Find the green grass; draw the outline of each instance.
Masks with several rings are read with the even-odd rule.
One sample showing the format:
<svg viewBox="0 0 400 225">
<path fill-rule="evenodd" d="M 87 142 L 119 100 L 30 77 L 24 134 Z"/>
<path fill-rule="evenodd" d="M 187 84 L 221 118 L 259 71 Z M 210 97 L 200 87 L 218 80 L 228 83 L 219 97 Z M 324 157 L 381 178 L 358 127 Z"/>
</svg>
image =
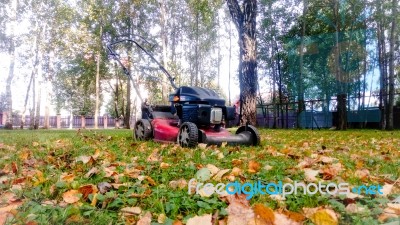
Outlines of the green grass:
<svg viewBox="0 0 400 225">
<path fill-rule="evenodd" d="M 155 223 L 159 214 L 165 214 L 171 222 L 176 219 L 184 221 L 191 216 L 219 211 L 221 217 L 225 216 L 227 204 L 215 195 L 205 198 L 198 195 L 188 195 L 186 187 L 182 189 L 172 189 L 168 183 L 184 178 L 187 182 L 194 177 L 199 168 L 211 163 L 220 169 L 231 169 L 236 166 L 244 172 L 240 178 L 242 182 L 253 182 L 259 179 L 268 182 L 283 180 L 304 181 L 304 173 L 296 167 L 305 157 L 313 157 L 317 154 L 335 158 L 345 167 L 331 182 L 345 181 L 353 185 L 379 183 L 396 181 L 400 176 L 400 131 L 384 132 L 371 130 L 325 131 L 295 130 L 273 130 L 261 129 L 262 146 L 252 147 L 232 147 L 184 149 L 176 146 L 151 142 L 137 142 L 132 139 L 132 130 L 82 130 L 78 132 L 73 130 L 40 130 L 36 131 L 22 130 L 8 131 L 0 129 L 0 169 L 8 173 L 2 177 L 9 177 L 0 186 L 0 195 L 11 190 L 24 202 L 10 223 L 23 224 L 33 220 L 40 224 L 125 224 L 127 217 L 121 216 L 120 208 L 138 206 L 144 211 L 151 211 Z M 349 214 L 344 209 L 344 200 L 336 197 L 316 195 L 311 196 L 297 195 L 287 196 L 285 201 L 279 202 L 264 195 L 252 197 L 250 204 L 261 203 L 274 209 L 285 208 L 290 211 L 301 212 L 303 207 L 331 206 L 340 216 L 340 224 L 363 224 L 378 223 L 378 217 L 388 202 L 399 194 L 399 181 L 388 197 L 368 196 L 356 202 L 370 209 L 370 213 Z M 104 194 L 96 194 L 97 203 L 93 204 L 94 193 L 74 204 L 63 204 L 63 192 L 89 184 L 97 185 L 102 182 L 115 183 L 123 183 L 127 186 L 111 190 Z M 78 156 L 93 156 L 97 152 L 101 153 L 97 159 L 87 164 L 75 161 Z M 364 168 L 371 174 L 365 181 L 355 175 L 355 170 Z M 257 161 L 262 168 L 254 174 L 248 171 L 249 161 Z M 107 177 L 104 168 L 116 166 L 116 174 L 120 174 L 119 178 Z M 12 182 L 19 178 L 25 178 L 22 190 L 16 189 Z M 127 176 L 126 169 L 137 169 L 141 177 Z M 63 174 L 73 174 L 74 178 L 72 182 L 60 180 Z M 100 171 L 91 177 L 84 176 L 94 166 Z M 157 151 L 158 161 L 147 160 L 153 151 Z M 42 203 L 49 200 L 56 200 L 55 206 L 47 206 Z M 172 166 L 165 169 L 160 168 L 161 161 Z M 233 160 L 241 160 L 242 164 L 233 165 Z M 12 171 L 13 162 L 17 167 L 16 175 Z M 311 165 L 315 170 L 325 165 Z M 267 165 L 272 169 L 265 169 Z"/>
</svg>

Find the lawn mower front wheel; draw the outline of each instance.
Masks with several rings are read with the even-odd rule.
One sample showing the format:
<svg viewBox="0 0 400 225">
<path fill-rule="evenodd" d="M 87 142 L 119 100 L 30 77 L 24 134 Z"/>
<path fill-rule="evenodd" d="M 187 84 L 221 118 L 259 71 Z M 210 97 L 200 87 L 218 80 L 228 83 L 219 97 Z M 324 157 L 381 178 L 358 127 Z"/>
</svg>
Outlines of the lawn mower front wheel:
<svg viewBox="0 0 400 225">
<path fill-rule="evenodd" d="M 179 145 L 183 147 L 187 147 L 192 148 L 196 147 L 198 144 L 198 129 L 196 125 L 196 124 L 189 122 L 184 122 L 180 127 L 177 140 Z"/>
<path fill-rule="evenodd" d="M 141 119 L 135 123 L 134 132 L 134 136 L 136 139 L 137 140 L 143 141 L 150 140 L 152 136 L 152 129 L 150 121 L 146 119 Z"/>
</svg>

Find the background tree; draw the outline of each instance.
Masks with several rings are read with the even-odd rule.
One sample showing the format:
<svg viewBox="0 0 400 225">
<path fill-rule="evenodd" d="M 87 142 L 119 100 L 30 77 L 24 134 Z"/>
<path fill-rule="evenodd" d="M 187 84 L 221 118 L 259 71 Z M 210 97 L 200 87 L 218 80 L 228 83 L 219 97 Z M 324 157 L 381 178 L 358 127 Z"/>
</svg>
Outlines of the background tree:
<svg viewBox="0 0 400 225">
<path fill-rule="evenodd" d="M 257 5 L 257 0 L 244 0 L 241 7 L 237 0 L 227 0 L 227 4 L 234 23 L 238 31 L 240 52 L 239 53 L 239 71 L 240 93 L 240 122 L 242 125 L 248 123 L 256 125 L 256 108 L 257 80 L 258 82 L 257 73 L 257 64 L 256 41 L 256 27 Z"/>
</svg>

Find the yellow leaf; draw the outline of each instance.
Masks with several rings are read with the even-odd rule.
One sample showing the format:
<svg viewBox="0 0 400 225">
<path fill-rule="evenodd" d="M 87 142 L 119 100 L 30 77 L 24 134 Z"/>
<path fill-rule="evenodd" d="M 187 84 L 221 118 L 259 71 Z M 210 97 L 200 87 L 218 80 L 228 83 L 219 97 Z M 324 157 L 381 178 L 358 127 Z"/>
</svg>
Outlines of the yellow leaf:
<svg viewBox="0 0 400 225">
<path fill-rule="evenodd" d="M 319 210 L 310 217 L 311 221 L 317 225 L 336 225 L 338 224 L 338 220 L 336 214 L 332 210 L 328 209 L 322 209 L 320 210 Z"/>
</svg>

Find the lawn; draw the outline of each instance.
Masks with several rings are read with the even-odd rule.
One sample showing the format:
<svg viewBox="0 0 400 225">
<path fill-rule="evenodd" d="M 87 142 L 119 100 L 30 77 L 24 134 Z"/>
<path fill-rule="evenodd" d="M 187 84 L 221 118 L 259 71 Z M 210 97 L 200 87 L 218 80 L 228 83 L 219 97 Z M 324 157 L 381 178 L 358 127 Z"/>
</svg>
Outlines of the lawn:
<svg viewBox="0 0 400 225">
<path fill-rule="evenodd" d="M 41 130 L 37 131 L 21 130 L 10 131 L 0 130 L 0 224 L 50 224 L 151 224 L 258 224 L 396 224 L 400 214 L 400 131 L 386 132 L 371 130 L 326 131 L 297 130 L 276 130 L 262 129 L 261 133 L 262 145 L 255 147 L 206 146 L 200 145 L 195 149 L 187 149 L 172 145 L 150 142 L 135 142 L 129 130 Z M 331 194 L 318 193 L 305 195 L 300 191 L 296 194 L 255 194 L 249 199 L 250 187 L 244 190 L 245 194 L 210 193 L 201 183 L 227 183 L 235 181 L 239 184 L 250 183 L 259 183 L 308 184 L 348 183 L 351 193 L 337 194 L 332 186 L 328 190 Z M 191 185 L 199 188 L 187 188 L 192 177 L 197 179 Z M 352 189 L 361 185 L 368 188 L 360 188 L 358 194 Z"/>
</svg>

